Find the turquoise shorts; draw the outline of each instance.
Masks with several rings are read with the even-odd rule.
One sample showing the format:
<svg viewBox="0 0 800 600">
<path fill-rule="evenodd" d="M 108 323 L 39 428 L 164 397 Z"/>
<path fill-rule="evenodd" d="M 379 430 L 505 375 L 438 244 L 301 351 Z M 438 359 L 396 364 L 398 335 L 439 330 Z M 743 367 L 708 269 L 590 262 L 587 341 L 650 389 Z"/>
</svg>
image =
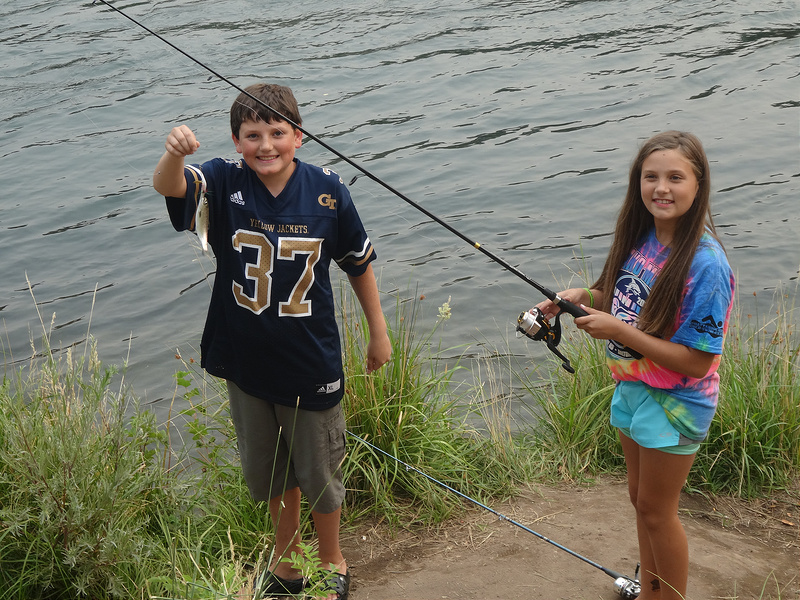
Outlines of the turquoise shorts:
<svg viewBox="0 0 800 600">
<path fill-rule="evenodd" d="M 619 381 L 615 389 L 611 404 L 611 424 L 642 447 L 657 449 L 666 453 L 686 455 L 697 453 L 700 443 L 681 434 L 670 422 L 664 409 L 649 393 L 647 386 L 639 382 Z"/>
</svg>

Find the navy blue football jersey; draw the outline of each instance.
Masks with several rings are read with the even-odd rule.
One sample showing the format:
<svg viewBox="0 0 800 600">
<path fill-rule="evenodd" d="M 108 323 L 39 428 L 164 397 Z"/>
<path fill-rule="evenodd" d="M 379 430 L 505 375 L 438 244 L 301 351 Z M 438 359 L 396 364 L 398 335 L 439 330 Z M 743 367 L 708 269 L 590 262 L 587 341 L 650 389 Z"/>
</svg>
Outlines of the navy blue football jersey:
<svg viewBox="0 0 800 600">
<path fill-rule="evenodd" d="M 295 160 L 296 167 L 284 190 L 275 198 L 243 160 L 233 161 L 216 158 L 199 166 L 207 183 L 210 221 L 208 240 L 216 258 L 217 268 L 210 304 L 201 343 L 202 365 L 210 374 L 232 381 L 247 393 L 280 404 L 310 409 L 329 409 L 341 400 L 344 390 L 341 349 L 329 272 L 332 259 L 349 275 L 360 276 L 376 255 L 346 187 L 337 173 Z M 167 198 L 168 213 L 175 230 L 195 230 L 194 217 L 201 190 L 196 172 L 186 167 L 187 193 L 185 198 Z"/>
</svg>

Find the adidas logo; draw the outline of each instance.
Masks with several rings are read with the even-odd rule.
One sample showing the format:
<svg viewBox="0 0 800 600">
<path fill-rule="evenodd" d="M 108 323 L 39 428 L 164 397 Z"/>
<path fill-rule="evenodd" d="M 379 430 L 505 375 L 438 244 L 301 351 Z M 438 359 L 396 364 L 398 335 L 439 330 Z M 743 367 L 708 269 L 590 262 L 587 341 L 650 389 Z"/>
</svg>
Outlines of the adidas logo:
<svg viewBox="0 0 800 600">
<path fill-rule="evenodd" d="M 339 390 L 341 386 L 341 379 L 334 382 L 326 384 L 316 384 L 316 394 L 321 395 L 333 393 Z"/>
<path fill-rule="evenodd" d="M 241 205 L 244 205 L 245 203 L 243 199 L 241 191 L 236 192 L 230 196 L 230 200 L 233 204 L 234 203 Z"/>
</svg>

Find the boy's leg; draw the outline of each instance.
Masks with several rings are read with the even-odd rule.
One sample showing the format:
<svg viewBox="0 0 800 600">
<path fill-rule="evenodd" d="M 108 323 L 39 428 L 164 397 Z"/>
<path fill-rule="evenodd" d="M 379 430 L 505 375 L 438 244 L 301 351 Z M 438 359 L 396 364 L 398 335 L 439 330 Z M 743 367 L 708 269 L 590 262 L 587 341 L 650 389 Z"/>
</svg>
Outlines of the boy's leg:
<svg viewBox="0 0 800 600">
<path fill-rule="evenodd" d="M 300 571 L 292 568 L 291 564 L 282 560 L 284 558 L 290 558 L 293 552 L 297 554 L 302 553 L 299 545 L 301 538 L 299 530 L 300 520 L 301 493 L 298 486 L 287 491 L 282 495 L 269 500 L 269 509 L 275 532 L 275 549 L 273 563 L 270 570 L 276 575 L 284 579 L 293 580 L 303 577 Z"/>
<path fill-rule="evenodd" d="M 308 498 L 319 544 L 318 555 L 322 567 L 346 575 L 347 566 L 340 547 L 340 528 L 341 508 L 345 493 L 342 478 L 341 465 L 345 456 L 345 424 L 341 404 L 322 411 L 296 411 L 296 431 L 303 431 L 303 445 L 291 444 L 294 473 L 302 491 Z M 330 593 L 322 598 L 335 599 L 338 595 Z M 339 581 L 340 590 L 348 586 L 344 581 Z"/>
<path fill-rule="evenodd" d="M 341 551 L 339 538 L 340 530 L 341 507 L 333 512 L 329 513 L 321 513 L 316 511 L 312 511 L 312 516 L 315 526 L 319 543 L 319 557 L 321 562 L 324 567 L 343 574 L 347 572 L 347 568 L 346 563 Z"/>
<path fill-rule="evenodd" d="M 651 576 L 642 568 L 643 589 L 639 599 L 658 598 L 665 600 L 677 600 L 685 598 L 688 579 L 688 543 L 685 532 L 678 516 L 680 494 L 694 460 L 694 454 L 687 455 L 669 454 L 659 450 L 638 446 L 638 485 L 635 492 L 635 502 L 637 525 L 641 530 L 640 540 L 648 541 L 660 585 L 660 596 L 654 595 L 649 584 Z"/>
<path fill-rule="evenodd" d="M 323 567 L 346 576 L 348 570 L 346 562 L 342 554 L 339 540 L 341 507 L 330 513 L 322 513 L 312 510 L 312 516 L 317 534 L 319 545 L 319 557 Z M 331 590 L 324 600 L 335 600 L 340 597 Z"/>
<path fill-rule="evenodd" d="M 293 430 L 293 422 L 286 424 L 280 421 L 283 412 L 280 407 L 245 393 L 229 380 L 228 384 L 231 416 L 235 427 L 242 468 L 250 493 L 254 500 L 267 502 L 275 532 L 274 557 L 271 566 L 275 575 L 291 580 L 299 579 L 301 575 L 292 569 L 289 563 L 279 562 L 282 558 L 291 556 L 292 551 L 299 552 L 300 490 L 289 464 L 289 448 L 280 433 L 285 429 Z"/>
</svg>

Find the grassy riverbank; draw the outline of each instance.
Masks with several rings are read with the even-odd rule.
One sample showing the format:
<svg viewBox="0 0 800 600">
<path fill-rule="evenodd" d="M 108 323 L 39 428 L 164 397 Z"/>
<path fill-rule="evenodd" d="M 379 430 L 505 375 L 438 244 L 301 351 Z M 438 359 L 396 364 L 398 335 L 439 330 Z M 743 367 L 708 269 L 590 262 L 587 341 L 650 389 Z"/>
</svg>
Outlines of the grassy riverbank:
<svg viewBox="0 0 800 600">
<path fill-rule="evenodd" d="M 226 402 L 218 382 L 205 378 L 192 363 L 176 375 L 175 409 L 166 425 L 138 405 L 114 368 L 101 365 L 91 344 L 84 355 L 51 356 L 45 342 L 44 357 L 23 374 L 6 374 L 0 389 L 0 588 L 9 600 L 80 598 L 233 598 L 252 568 L 270 562 L 271 530 L 264 508 L 251 502 L 239 470 Z M 580 335 L 569 335 L 561 346 L 578 370 L 574 377 L 549 364 L 550 379 L 543 381 L 509 359 L 506 368 L 515 385 L 503 387 L 492 369 L 473 390 L 452 385 L 459 366 L 437 361 L 436 329 L 449 318 L 450 306 L 442 305 L 433 331 L 418 331 L 419 301 L 399 298 L 391 325 L 394 357 L 381 371 L 368 377 L 363 372 L 364 322 L 350 313 L 351 300 L 345 296 L 342 319 L 349 377 L 345 404 L 350 432 L 442 483 L 484 503 L 497 502 L 512 494 L 515 486 L 533 481 L 590 479 L 603 472 L 620 472 L 623 463 L 618 441 L 606 420 L 611 388 L 600 345 Z M 800 340 L 792 310 L 781 297 L 766 317 L 734 316 L 723 358 L 721 407 L 689 480 L 689 488 L 707 493 L 752 497 L 795 486 L 800 466 Z M 351 436 L 344 471 L 349 491 L 345 509 L 346 526 L 366 516 L 378 516 L 395 526 L 443 521 L 463 504 L 457 495 Z M 524 426 L 510 417 L 511 393 L 504 387 L 525 388 L 524 402 L 536 419 Z M 303 568 L 314 570 L 313 548 Z"/>
</svg>

